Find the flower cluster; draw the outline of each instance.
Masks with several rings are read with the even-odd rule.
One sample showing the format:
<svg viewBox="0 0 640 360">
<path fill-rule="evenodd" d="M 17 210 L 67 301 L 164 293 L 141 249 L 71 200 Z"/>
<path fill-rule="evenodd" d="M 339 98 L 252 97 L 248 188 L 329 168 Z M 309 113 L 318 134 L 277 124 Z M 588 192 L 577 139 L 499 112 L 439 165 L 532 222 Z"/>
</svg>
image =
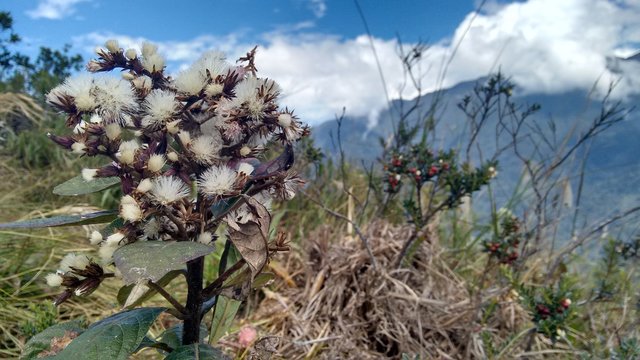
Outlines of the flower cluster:
<svg viewBox="0 0 640 360">
<path fill-rule="evenodd" d="M 108 234 L 94 232 L 89 240 L 100 247 L 99 253 L 104 264 L 110 264 L 115 250 L 124 245 L 141 240 L 158 240 L 197 241 L 208 244 L 217 239 L 215 233 L 221 222 L 252 222 L 250 208 L 243 203 L 216 214 L 217 205 L 231 203 L 230 198 L 252 197 L 267 207 L 272 199 L 291 199 L 302 182 L 295 174 L 289 172 L 293 159 L 292 144 L 310 132 L 291 111 L 278 105 L 280 87 L 272 80 L 258 77 L 254 62 L 255 48 L 234 64 L 228 62 L 222 53 L 213 51 L 206 53 L 192 65 L 172 78 L 164 74 L 165 62 L 154 44 L 144 43 L 140 53 L 133 49 L 123 50 L 114 39 L 95 51 L 98 57 L 87 64 L 87 71 L 95 73 L 121 69 L 121 78 L 84 74 L 70 78 L 47 94 L 48 103 L 66 114 L 66 123 L 74 132 L 65 136 L 48 134 L 55 143 L 81 156 L 102 156 L 109 160 L 102 167 L 82 170 L 82 176 L 86 182 L 98 178 L 119 177 L 123 196 L 119 208 L 120 223 Z M 260 159 L 270 145 L 285 149 L 284 154 L 271 162 Z"/>
<path fill-rule="evenodd" d="M 523 235 L 521 231 L 521 224 L 519 219 L 508 211 L 504 210 L 498 212 L 498 217 L 500 221 L 496 234 L 490 239 L 484 240 L 483 245 L 484 250 L 493 258 L 497 259 L 501 263 L 511 265 L 519 258 L 519 246 L 522 240 Z"/>
<path fill-rule="evenodd" d="M 61 261 L 57 272 L 48 274 L 46 277 L 47 284 L 52 287 L 65 287 L 65 290 L 55 299 L 54 304 L 57 305 L 65 301 L 73 295 L 78 296 L 84 296 L 93 292 L 100 284 L 104 278 L 112 276 L 114 274 L 106 274 L 101 266 L 90 260 L 87 256 L 70 253 L 65 256 Z"/>
</svg>

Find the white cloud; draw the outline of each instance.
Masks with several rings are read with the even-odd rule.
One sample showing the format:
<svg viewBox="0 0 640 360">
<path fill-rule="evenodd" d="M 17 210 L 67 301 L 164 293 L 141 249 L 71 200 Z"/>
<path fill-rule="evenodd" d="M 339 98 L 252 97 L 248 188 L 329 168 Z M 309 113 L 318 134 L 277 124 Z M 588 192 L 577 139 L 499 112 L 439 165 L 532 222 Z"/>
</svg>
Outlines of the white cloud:
<svg viewBox="0 0 640 360">
<path fill-rule="evenodd" d="M 603 89 L 618 75 L 607 69 L 607 57 L 616 54 L 630 54 L 640 43 L 640 0 L 618 0 L 614 2 L 603 0 L 530 0 L 508 4 L 496 3 L 476 16 L 469 14 L 450 38 L 432 44 L 419 65 L 424 92 L 485 76 L 499 68 L 516 82 L 523 91 L 552 93 L 575 89 L 590 89 L 598 78 Z M 302 119 L 311 123 L 333 119 L 345 106 L 349 115 L 374 117 L 387 103 L 374 58 L 366 35 L 348 39 L 322 34 L 311 34 L 284 30 L 266 34 L 257 54 L 257 65 L 260 75 L 272 78 L 279 82 L 284 90 L 283 105 L 295 108 Z M 224 50 L 232 61 L 253 47 L 254 43 L 246 41 L 242 34 L 232 34 L 222 37 L 203 35 L 186 42 L 168 41 L 159 43 L 161 51 L 168 57 L 170 69 L 174 71 L 194 60 L 206 49 Z M 373 38 L 374 43 L 386 81 L 390 99 L 398 98 L 404 78 L 395 40 Z M 90 51 L 111 37 L 118 39 L 124 48 L 140 44 L 144 39 L 118 35 L 93 33 L 75 40 Z M 620 66 L 625 76 L 619 84 L 619 93 L 640 92 L 640 64 L 625 64 Z M 438 76 L 458 42 L 460 44 L 447 69 L 446 76 L 442 82 Z M 410 87 L 402 94 L 406 98 L 416 96 L 417 92 Z"/>
<path fill-rule="evenodd" d="M 459 49 L 451 63 L 445 85 L 451 85 L 464 80 L 469 80 L 495 70 L 498 66 L 528 92 L 542 92 L 551 93 L 575 89 L 587 89 L 592 87 L 595 81 L 601 78 L 604 85 L 615 76 L 606 67 L 607 57 L 628 48 L 630 44 L 637 46 L 640 41 L 640 4 L 636 1 L 616 2 L 601 0 L 532 0 L 493 7 L 491 11 L 474 17 L 470 13 L 459 27 L 450 42 L 440 44 L 432 48 L 434 53 L 448 54 L 452 45 L 464 38 Z"/>
<path fill-rule="evenodd" d="M 88 1 L 90 0 L 40 0 L 36 8 L 26 12 L 28 16 L 34 19 L 42 18 L 51 19 L 61 19 L 73 14 L 75 11 L 75 6 L 79 3 Z"/>
<path fill-rule="evenodd" d="M 325 16 L 327 10 L 327 6 L 325 0 L 309 0 L 309 6 L 316 18 L 321 18 Z"/>
</svg>

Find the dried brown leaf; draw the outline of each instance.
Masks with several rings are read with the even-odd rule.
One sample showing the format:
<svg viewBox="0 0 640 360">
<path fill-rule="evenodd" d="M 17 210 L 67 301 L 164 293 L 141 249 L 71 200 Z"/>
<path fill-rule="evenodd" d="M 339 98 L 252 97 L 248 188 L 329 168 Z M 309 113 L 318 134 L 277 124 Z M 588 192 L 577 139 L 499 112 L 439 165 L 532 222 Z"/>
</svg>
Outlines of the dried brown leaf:
<svg viewBox="0 0 640 360">
<path fill-rule="evenodd" d="M 252 278 L 256 276 L 265 267 L 268 257 L 268 244 L 269 228 L 271 220 L 271 216 L 268 210 L 256 200 L 248 196 L 244 196 L 247 205 L 254 216 L 255 221 L 250 221 L 244 224 L 238 224 L 239 230 L 234 229 L 230 229 L 229 234 L 229 238 L 240 253 L 251 269 Z"/>
</svg>

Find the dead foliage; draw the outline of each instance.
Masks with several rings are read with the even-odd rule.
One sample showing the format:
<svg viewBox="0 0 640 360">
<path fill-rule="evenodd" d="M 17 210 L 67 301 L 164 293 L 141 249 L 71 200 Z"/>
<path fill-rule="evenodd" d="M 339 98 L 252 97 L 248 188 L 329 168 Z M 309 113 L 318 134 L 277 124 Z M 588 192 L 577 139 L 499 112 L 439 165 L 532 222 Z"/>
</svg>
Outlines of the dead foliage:
<svg viewBox="0 0 640 360">
<path fill-rule="evenodd" d="M 281 337 L 279 352 L 286 359 L 316 358 L 323 359 L 374 359 L 401 358 L 402 354 L 419 355 L 421 359 L 447 359 L 486 358 L 482 344 L 483 334 L 502 344 L 527 322 L 527 314 L 504 289 L 492 288 L 486 289 L 480 294 L 474 291 L 474 285 L 467 283 L 448 266 L 444 250 L 433 235 L 417 249 L 409 266 L 399 270 L 392 270 L 394 261 L 404 242 L 411 234 L 410 226 L 396 226 L 384 221 L 377 221 L 370 224 L 365 230 L 380 270 L 373 270 L 370 259 L 357 239 L 342 236 L 335 227 L 325 226 L 309 235 L 309 249 L 289 254 L 285 265 L 291 281 L 283 281 L 276 289 L 264 290 L 266 296 L 255 315 L 256 320 L 266 325 L 266 332 Z M 483 311 L 493 301 L 495 306 L 490 315 L 483 315 Z"/>
</svg>

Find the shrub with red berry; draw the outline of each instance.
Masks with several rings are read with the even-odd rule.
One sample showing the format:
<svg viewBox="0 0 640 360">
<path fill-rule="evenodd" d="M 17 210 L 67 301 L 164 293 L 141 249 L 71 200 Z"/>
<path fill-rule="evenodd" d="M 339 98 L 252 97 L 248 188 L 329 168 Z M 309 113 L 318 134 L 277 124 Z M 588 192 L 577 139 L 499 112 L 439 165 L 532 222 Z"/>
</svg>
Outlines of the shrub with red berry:
<svg viewBox="0 0 640 360">
<path fill-rule="evenodd" d="M 384 164 L 385 174 L 383 180 L 386 192 L 391 196 L 399 195 L 404 198 L 403 202 L 404 207 L 412 222 L 420 226 L 424 225 L 432 213 L 457 206 L 463 197 L 469 195 L 488 183 L 496 174 L 496 162 L 485 162 L 479 168 L 474 168 L 468 163 L 458 163 L 457 153 L 453 150 L 436 152 L 424 144 L 409 145 L 406 150 L 392 153 Z M 427 204 L 421 204 L 421 191 L 429 185 L 429 196 Z"/>
<path fill-rule="evenodd" d="M 499 224 L 491 239 L 487 239 L 483 241 L 483 245 L 484 251 L 488 253 L 490 257 L 496 259 L 499 263 L 511 265 L 519 258 L 519 246 L 522 241 L 523 235 L 521 231 L 521 224 L 519 219 L 508 211 L 498 212 Z"/>
<path fill-rule="evenodd" d="M 538 333 L 542 334 L 554 342 L 565 336 L 565 331 L 568 327 L 568 323 L 574 315 L 574 307 L 572 297 L 576 296 L 575 290 L 566 279 L 562 279 L 555 288 L 553 287 L 538 288 L 521 286 L 519 290 L 522 301 L 529 311 Z"/>
</svg>

